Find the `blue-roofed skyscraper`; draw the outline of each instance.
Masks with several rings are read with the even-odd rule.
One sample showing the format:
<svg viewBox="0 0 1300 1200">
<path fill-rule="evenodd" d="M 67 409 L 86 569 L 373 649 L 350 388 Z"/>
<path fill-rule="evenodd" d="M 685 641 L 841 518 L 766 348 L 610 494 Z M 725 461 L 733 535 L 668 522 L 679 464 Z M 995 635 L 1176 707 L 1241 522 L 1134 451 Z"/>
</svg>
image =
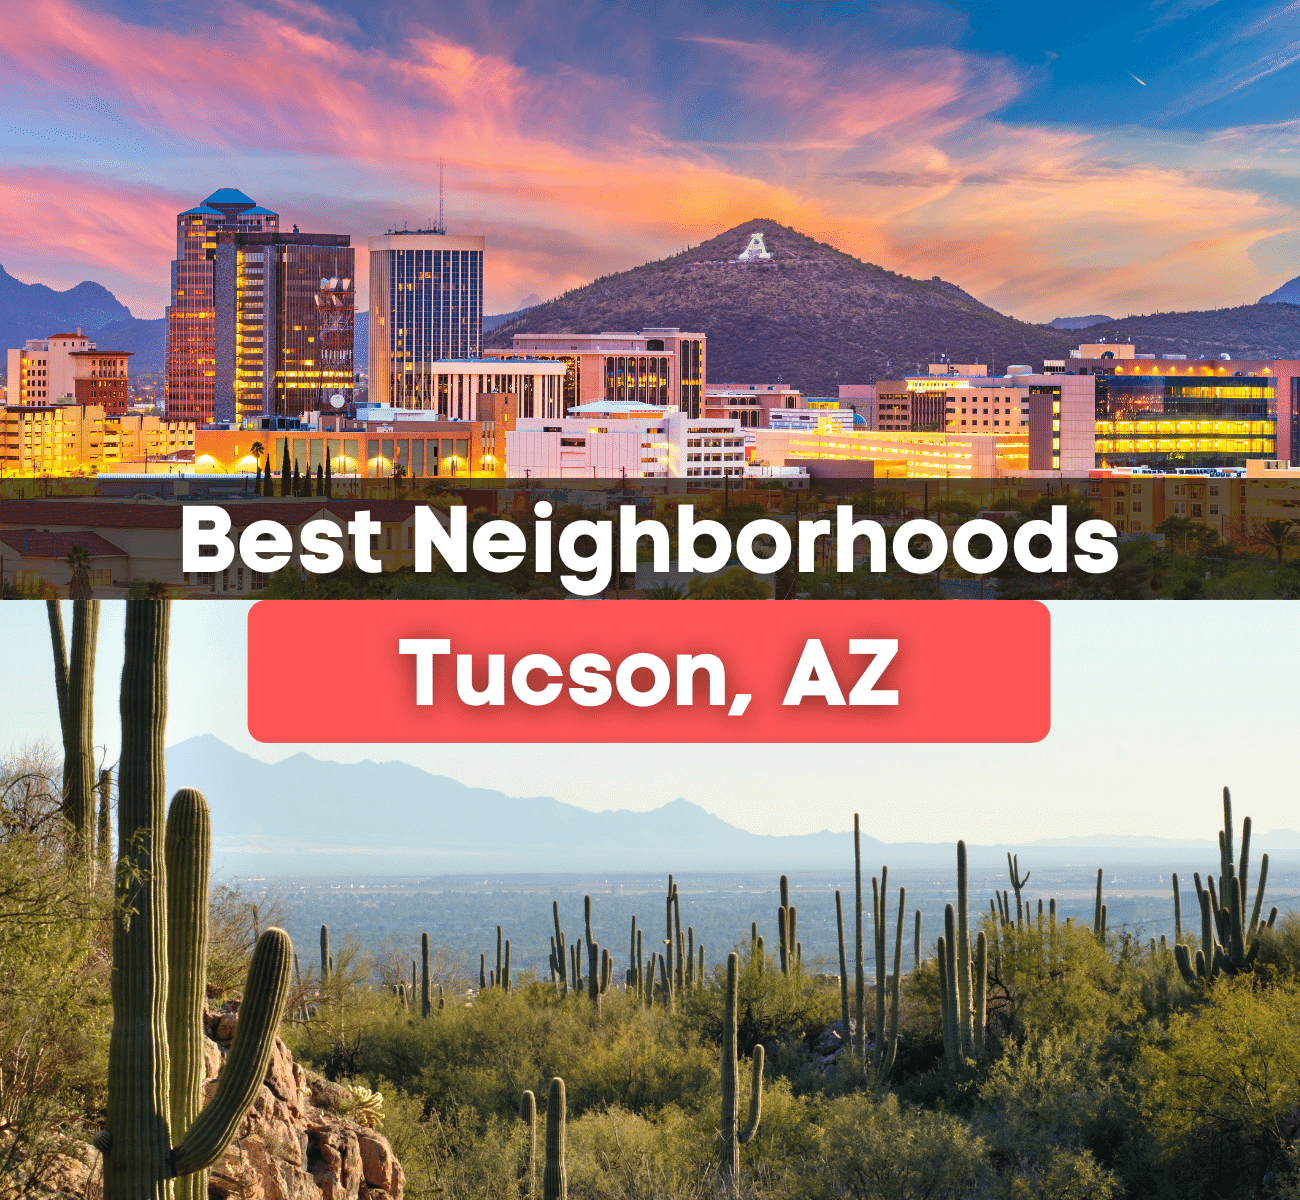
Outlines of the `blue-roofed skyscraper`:
<svg viewBox="0 0 1300 1200">
<path fill-rule="evenodd" d="M 236 189 L 222 188 L 177 217 L 177 259 L 173 262 L 171 303 L 168 307 L 166 397 L 168 415 L 193 420 L 202 425 L 249 422 L 272 416 L 300 417 L 321 407 L 340 394 L 350 401 L 354 382 L 354 254 L 348 234 L 280 232 L 278 215 Z"/>
<path fill-rule="evenodd" d="M 218 236 L 222 231 L 277 232 L 279 215 L 257 206 L 252 199 L 236 189 L 222 188 L 194 207 L 176 216 L 176 258 L 171 265 L 171 290 L 166 314 L 167 345 L 164 392 L 167 414 L 170 418 L 192 420 L 202 425 L 214 421 L 216 365 L 216 300 L 214 292 L 214 272 Z"/>
</svg>

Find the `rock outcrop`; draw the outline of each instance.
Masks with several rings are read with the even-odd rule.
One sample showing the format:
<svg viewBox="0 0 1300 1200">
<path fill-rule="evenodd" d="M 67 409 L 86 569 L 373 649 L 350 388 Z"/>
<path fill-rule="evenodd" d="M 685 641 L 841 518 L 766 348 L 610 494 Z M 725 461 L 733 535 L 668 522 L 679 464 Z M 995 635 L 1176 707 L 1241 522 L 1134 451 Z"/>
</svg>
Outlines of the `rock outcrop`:
<svg viewBox="0 0 1300 1200">
<path fill-rule="evenodd" d="M 211 1172 L 208 1200 L 403 1200 L 404 1173 L 386 1138 L 379 1132 L 348 1120 L 345 1111 L 352 1099 L 350 1091 L 305 1070 L 277 1038 L 264 1082 L 233 1143 Z M 237 1008 L 232 1005 L 205 1016 L 205 1098 L 215 1087 L 217 1075 L 237 1023 Z"/>
</svg>

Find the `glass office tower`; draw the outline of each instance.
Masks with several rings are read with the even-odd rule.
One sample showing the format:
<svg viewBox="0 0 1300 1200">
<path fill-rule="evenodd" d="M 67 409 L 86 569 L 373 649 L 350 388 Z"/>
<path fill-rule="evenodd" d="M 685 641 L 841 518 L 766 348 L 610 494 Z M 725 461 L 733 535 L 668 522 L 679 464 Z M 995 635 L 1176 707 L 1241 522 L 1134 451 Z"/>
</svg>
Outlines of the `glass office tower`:
<svg viewBox="0 0 1300 1200">
<path fill-rule="evenodd" d="M 446 372 L 439 373 L 434 365 L 440 361 L 477 359 L 482 352 L 483 271 L 484 238 L 453 236 L 430 231 L 400 231 L 370 238 L 369 323 L 370 396 L 373 400 L 404 408 L 433 409 L 447 415 L 454 403 L 447 393 Z"/>
</svg>

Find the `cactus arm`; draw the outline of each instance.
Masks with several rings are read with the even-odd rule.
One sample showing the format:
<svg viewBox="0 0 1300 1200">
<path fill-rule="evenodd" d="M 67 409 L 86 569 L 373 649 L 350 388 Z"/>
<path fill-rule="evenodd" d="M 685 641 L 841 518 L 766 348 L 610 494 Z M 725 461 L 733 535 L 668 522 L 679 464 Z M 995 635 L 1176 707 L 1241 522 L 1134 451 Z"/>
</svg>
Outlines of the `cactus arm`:
<svg viewBox="0 0 1300 1200">
<path fill-rule="evenodd" d="M 1094 935 L 1098 941 L 1104 943 L 1103 914 L 1103 902 L 1102 898 L 1103 880 L 1103 869 L 1098 868 L 1097 875 L 1094 915 Z"/>
<path fill-rule="evenodd" d="M 1178 875 L 1174 872 L 1171 877 L 1174 903 L 1174 915 L 1175 925 L 1174 938 L 1175 944 L 1182 943 L 1181 902 Z"/>
<path fill-rule="evenodd" d="M 555 932 L 556 964 L 562 993 L 567 995 L 568 989 L 567 966 L 565 955 L 565 941 L 561 928 L 558 910 L 558 901 L 553 901 L 553 917 Z"/>
<path fill-rule="evenodd" d="M 184 1175 L 205 1169 L 217 1161 L 233 1139 L 243 1119 L 251 1107 L 266 1074 L 287 996 L 293 948 L 287 933 L 274 927 L 264 930 L 255 947 L 243 993 L 235 1036 L 212 1096 L 173 1153 L 174 1174 Z"/>
<path fill-rule="evenodd" d="M 1233 846 L 1233 823 L 1230 790 L 1226 785 L 1223 789 L 1224 829 L 1221 843 L 1223 852 L 1221 872 L 1221 876 L 1227 876 L 1230 872 L 1234 857 Z"/>
<path fill-rule="evenodd" d="M 1248 887 L 1249 852 L 1252 828 L 1252 819 L 1248 816 L 1243 819 L 1243 826 L 1239 865 L 1236 872 L 1244 893 Z"/>
<path fill-rule="evenodd" d="M 322 924 L 320 932 L 321 967 L 321 976 L 322 982 L 328 981 L 330 974 L 330 965 L 331 961 L 329 931 L 327 925 Z"/>
<path fill-rule="evenodd" d="M 1198 976 L 1191 961 L 1188 946 L 1177 942 L 1174 947 L 1175 958 L 1180 972 L 1186 984 L 1191 985 L 1196 984 Z"/>
<path fill-rule="evenodd" d="M 885 1036 L 887 969 L 885 928 L 887 903 L 884 890 L 885 874 L 883 870 L 880 882 L 873 876 L 872 885 L 872 904 L 875 981 L 874 995 L 875 1005 L 875 1018 L 871 1064 L 873 1071 L 878 1072 L 882 1064 L 885 1047 Z"/>
<path fill-rule="evenodd" d="M 1261 859 L 1259 877 L 1256 894 L 1252 910 L 1249 929 L 1250 937 L 1254 938 L 1258 932 L 1259 925 L 1269 865 L 1269 854 L 1264 854 Z M 1271 919 L 1268 926 L 1272 927 Z"/>
<path fill-rule="evenodd" d="M 1202 943 L 1201 950 L 1207 965 L 1214 963 L 1215 936 L 1213 918 L 1211 908 L 1211 893 L 1208 889 L 1200 891 L 1200 903 L 1202 919 Z"/>
<path fill-rule="evenodd" d="M 784 904 L 778 907 L 777 923 L 779 942 L 779 959 L 780 969 L 783 975 L 788 975 L 788 909 Z"/>
<path fill-rule="evenodd" d="M 1244 965 L 1246 950 L 1242 920 L 1242 897 L 1236 879 L 1230 876 L 1228 880 L 1229 904 L 1230 943 L 1228 950 L 1232 964 L 1237 967 Z"/>
<path fill-rule="evenodd" d="M 167 705 L 166 671 L 170 611 L 166 601 L 132 600 L 126 606 L 125 652 L 121 686 L 121 753 L 119 775 L 118 844 L 121 860 L 143 874 L 143 884 L 128 888 L 119 872 L 117 900 L 134 910 L 128 919 L 119 909 L 114 921 L 111 984 L 113 1017 L 107 1073 L 107 1130 L 113 1141 L 104 1165 L 104 1200 L 170 1200 L 171 1190 L 167 1183 L 170 1144 L 168 1063 L 165 1020 L 167 995 L 165 859 L 162 850 L 165 780 L 163 750 Z"/>
<path fill-rule="evenodd" d="M 914 945 L 914 970 L 920 971 L 921 962 L 922 911 L 918 908 L 915 912 Z"/>
<path fill-rule="evenodd" d="M 545 1159 L 543 1182 L 543 1200 L 567 1200 L 567 1182 L 565 1158 L 566 1142 L 566 1093 L 563 1079 L 556 1077 L 550 1081 L 546 1116 Z"/>
<path fill-rule="evenodd" d="M 905 908 L 906 896 L 905 889 L 900 887 L 899 903 L 894 954 L 894 967 L 890 990 L 890 1008 L 886 1051 L 882 1063 L 880 1075 L 881 1080 L 886 1079 L 892 1070 L 897 1052 L 903 939 L 905 923 Z"/>
<path fill-rule="evenodd" d="M 509 992 L 511 987 L 510 972 L 511 944 L 509 938 L 505 942 L 504 950 L 503 973 L 502 977 L 504 990 Z"/>
<path fill-rule="evenodd" d="M 738 1133 L 737 1142 L 742 1145 L 748 1144 L 758 1131 L 761 1118 L 763 1077 L 765 1057 L 764 1047 L 760 1044 L 754 1047 L 751 1062 L 751 1087 L 750 1116 L 745 1128 Z"/>
<path fill-rule="evenodd" d="M 210 815 L 205 798 L 198 790 L 186 788 L 175 793 L 169 808 L 164 839 L 167 893 L 167 949 L 168 971 L 167 1033 L 170 1062 L 170 1131 L 173 1139 L 181 1139 L 198 1117 L 202 1104 L 202 1086 L 204 1075 L 204 1044 L 203 1015 L 208 937 L 208 883 L 211 843 Z M 207 1200 L 208 1183 L 206 1170 L 183 1177 L 175 1187 L 176 1200 Z"/>
</svg>

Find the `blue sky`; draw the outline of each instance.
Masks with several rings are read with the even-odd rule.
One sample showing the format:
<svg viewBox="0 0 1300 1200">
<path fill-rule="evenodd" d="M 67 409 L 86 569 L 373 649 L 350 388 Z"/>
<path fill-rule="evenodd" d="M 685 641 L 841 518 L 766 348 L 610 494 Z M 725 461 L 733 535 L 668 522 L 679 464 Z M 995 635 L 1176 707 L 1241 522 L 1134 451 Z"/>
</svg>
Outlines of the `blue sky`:
<svg viewBox="0 0 1300 1200">
<path fill-rule="evenodd" d="M 1113 314 L 1249 303 L 1300 272 L 1300 7 L 1293 0 L 1054 5 L 980 3 L 794 4 L 499 3 L 364 5 L 352 0 L 229 0 L 222 4 L 11 0 L 0 15 L 0 65 L 6 80 L 0 143 L 0 262 L 18 277 L 66 287 L 88 277 L 107 284 L 142 317 L 162 313 L 176 213 L 221 186 L 236 186 L 304 228 L 364 235 L 437 213 L 437 156 L 446 156 L 450 227 L 488 235 L 488 311 L 507 310 L 532 291 L 545 296 L 702 240 L 753 216 L 772 217 L 896 271 L 951 279 L 1002 311 L 1033 319 L 1093 311 Z"/>
<path fill-rule="evenodd" d="M 1257 832 L 1297 827 L 1290 747 L 1294 740 L 1294 680 L 1300 676 L 1300 604 L 1285 602 L 1058 602 L 1053 605 L 1053 727 L 1047 738 L 1033 745 L 644 747 L 635 745 L 446 746 L 402 745 L 265 745 L 252 741 L 246 730 L 246 605 L 233 602 L 180 602 L 173 604 L 168 745 L 206 733 L 268 762 L 302 751 L 332 761 L 402 760 L 471 785 L 523 796 L 546 795 L 593 810 L 655 808 L 680 795 L 742 828 L 771 835 L 849 829 L 855 808 L 863 812 L 867 833 L 886 841 L 1027 842 L 1046 837 L 1123 834 L 1210 839 L 1221 825 L 1221 787 L 1231 785 L 1239 815 L 1251 814 Z M 44 604 L 0 603 L 0 638 L 6 647 L 7 687 L 0 755 L 33 740 L 58 741 L 57 709 Z M 95 737 L 115 762 L 124 605 L 105 601 L 99 639 Z M 347 703 L 346 685 L 321 693 L 315 669 L 305 665 L 304 693 L 329 704 Z"/>
</svg>

